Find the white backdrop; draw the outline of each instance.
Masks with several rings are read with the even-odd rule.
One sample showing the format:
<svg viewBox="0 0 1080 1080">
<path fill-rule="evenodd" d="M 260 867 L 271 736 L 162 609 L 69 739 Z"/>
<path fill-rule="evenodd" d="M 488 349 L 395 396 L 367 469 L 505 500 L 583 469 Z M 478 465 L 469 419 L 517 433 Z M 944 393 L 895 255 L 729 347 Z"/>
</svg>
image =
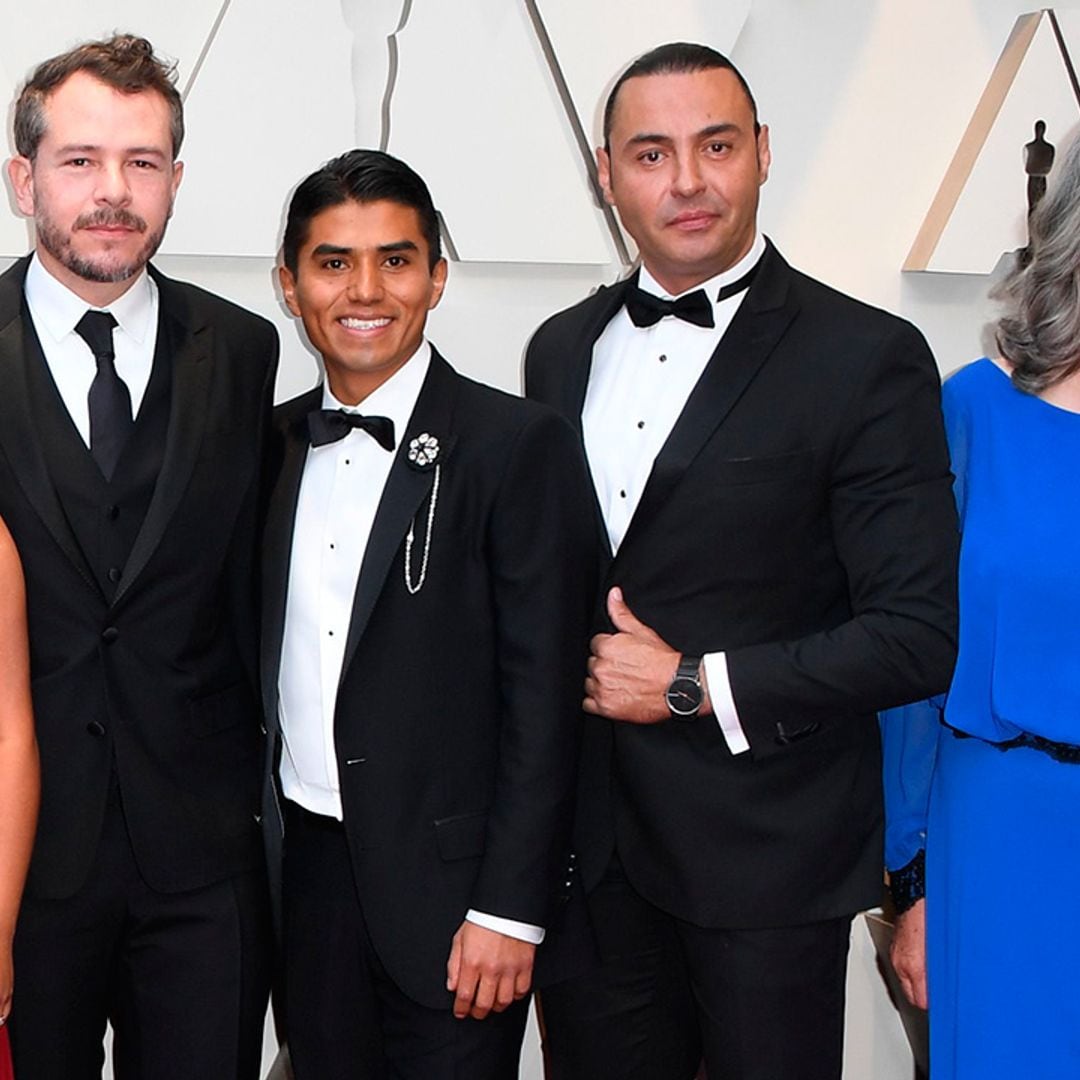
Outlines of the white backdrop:
<svg viewBox="0 0 1080 1080">
<path fill-rule="evenodd" d="M 984 275 L 899 272 L 1018 15 L 1034 8 L 1016 0 L 713 0 L 466 0 L 449 22 L 447 0 L 200 0 L 172 7 L 125 0 L 55 0 L 28 13 L 24 0 L 0 0 L 0 92 L 14 89 L 32 61 L 118 27 L 148 34 L 162 51 L 179 57 L 188 100 L 187 172 L 160 267 L 259 311 L 279 325 L 283 345 L 279 400 L 310 387 L 317 367 L 275 292 L 272 260 L 290 187 L 328 156 L 376 136 L 426 172 L 456 248 L 469 260 L 452 263 L 447 294 L 428 326 L 440 349 L 464 372 L 516 392 L 524 343 L 541 319 L 622 272 L 617 231 L 592 200 L 579 139 L 596 142 L 597 100 L 622 60 L 657 42 L 683 36 L 726 48 L 749 80 L 772 135 L 773 169 L 762 199 L 761 223 L 790 262 L 839 288 L 910 318 L 926 333 L 944 373 L 979 355 L 992 311 Z M 877 974 L 862 922 L 853 935 L 845 1080 L 910 1080 L 911 1066 L 900 1027 Z M 0 213 L 0 268 L 30 245 L 26 229 Z M 1015 180 L 1002 178 L 1001 213 L 1015 220 L 1024 193 L 1020 147 Z M 538 1055 L 530 1047 L 522 1076 L 539 1077 Z M 360 30 L 374 25 L 395 39 L 365 38 Z M 1064 16 L 1080 9 L 1078 0 L 1056 5 Z M 493 62 L 493 43 L 516 51 Z M 548 35 L 547 52 L 537 30 L 537 13 Z M 484 123 L 469 124 L 470 101 Z"/>
</svg>

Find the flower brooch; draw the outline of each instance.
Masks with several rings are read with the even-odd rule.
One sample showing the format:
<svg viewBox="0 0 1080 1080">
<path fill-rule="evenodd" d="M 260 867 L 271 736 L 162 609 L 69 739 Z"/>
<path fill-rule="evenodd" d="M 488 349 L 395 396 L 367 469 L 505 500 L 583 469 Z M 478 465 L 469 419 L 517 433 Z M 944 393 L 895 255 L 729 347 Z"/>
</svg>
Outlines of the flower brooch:
<svg viewBox="0 0 1080 1080">
<path fill-rule="evenodd" d="M 440 446 L 437 437 L 425 432 L 410 440 L 407 456 L 409 463 L 418 469 L 423 470 L 433 466 L 439 456 Z"/>
</svg>

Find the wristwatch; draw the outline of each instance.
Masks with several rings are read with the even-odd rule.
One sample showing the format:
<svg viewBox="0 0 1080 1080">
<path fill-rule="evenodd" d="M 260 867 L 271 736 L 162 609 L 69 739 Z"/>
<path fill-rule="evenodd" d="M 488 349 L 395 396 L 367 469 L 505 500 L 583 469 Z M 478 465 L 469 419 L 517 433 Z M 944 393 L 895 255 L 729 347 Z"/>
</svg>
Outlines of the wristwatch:
<svg viewBox="0 0 1080 1080">
<path fill-rule="evenodd" d="M 703 701 L 703 691 L 700 679 L 700 667 L 702 658 L 683 654 L 673 679 L 666 692 L 666 702 L 673 718 L 688 721 L 696 717 Z"/>
</svg>

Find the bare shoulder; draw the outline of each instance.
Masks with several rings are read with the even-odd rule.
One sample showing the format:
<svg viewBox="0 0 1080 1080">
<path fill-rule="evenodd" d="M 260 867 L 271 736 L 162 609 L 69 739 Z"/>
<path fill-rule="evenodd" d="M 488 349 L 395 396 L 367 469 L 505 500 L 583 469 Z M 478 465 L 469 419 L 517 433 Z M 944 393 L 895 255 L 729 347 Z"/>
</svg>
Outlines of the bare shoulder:
<svg viewBox="0 0 1080 1080">
<path fill-rule="evenodd" d="M 4 521 L 0 517 L 0 596 L 7 596 L 12 595 L 21 596 L 23 580 L 21 562 L 13 539 Z"/>
<path fill-rule="evenodd" d="M 0 565 L 6 565 L 9 560 L 13 559 L 18 563 L 18 556 L 13 539 L 2 517 L 0 517 Z"/>
</svg>

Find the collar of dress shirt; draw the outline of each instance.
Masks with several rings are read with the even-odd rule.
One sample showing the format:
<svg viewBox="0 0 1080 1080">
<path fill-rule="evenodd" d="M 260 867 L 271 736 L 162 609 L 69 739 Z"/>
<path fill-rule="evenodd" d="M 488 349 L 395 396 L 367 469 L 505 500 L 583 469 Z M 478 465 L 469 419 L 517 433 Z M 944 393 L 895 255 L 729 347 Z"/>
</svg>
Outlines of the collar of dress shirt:
<svg viewBox="0 0 1080 1080">
<path fill-rule="evenodd" d="M 747 254 L 731 267 L 700 284 L 679 294 L 670 294 L 655 279 L 643 263 L 640 269 L 638 285 L 644 291 L 666 299 L 674 299 L 700 288 L 704 290 L 715 308 L 720 289 L 727 284 L 736 281 L 751 270 L 765 252 L 766 246 L 764 238 L 760 232 L 756 232 L 754 240 Z"/>
<path fill-rule="evenodd" d="M 36 326 L 44 329 L 57 342 L 73 331 L 75 326 L 90 306 L 47 271 L 34 253 L 28 268 L 24 288 L 27 301 L 34 313 Z M 144 268 L 125 292 L 105 309 L 113 315 L 121 329 L 139 344 L 144 342 L 152 324 L 155 313 L 157 286 Z"/>
<path fill-rule="evenodd" d="M 429 367 L 431 358 L 431 346 L 425 338 L 414 354 L 402 367 L 357 405 L 349 406 L 338 401 L 330 390 L 328 382 L 324 382 L 322 407 L 328 409 L 341 409 L 362 414 L 387 416 L 393 421 L 396 445 L 400 446 Z"/>
</svg>

